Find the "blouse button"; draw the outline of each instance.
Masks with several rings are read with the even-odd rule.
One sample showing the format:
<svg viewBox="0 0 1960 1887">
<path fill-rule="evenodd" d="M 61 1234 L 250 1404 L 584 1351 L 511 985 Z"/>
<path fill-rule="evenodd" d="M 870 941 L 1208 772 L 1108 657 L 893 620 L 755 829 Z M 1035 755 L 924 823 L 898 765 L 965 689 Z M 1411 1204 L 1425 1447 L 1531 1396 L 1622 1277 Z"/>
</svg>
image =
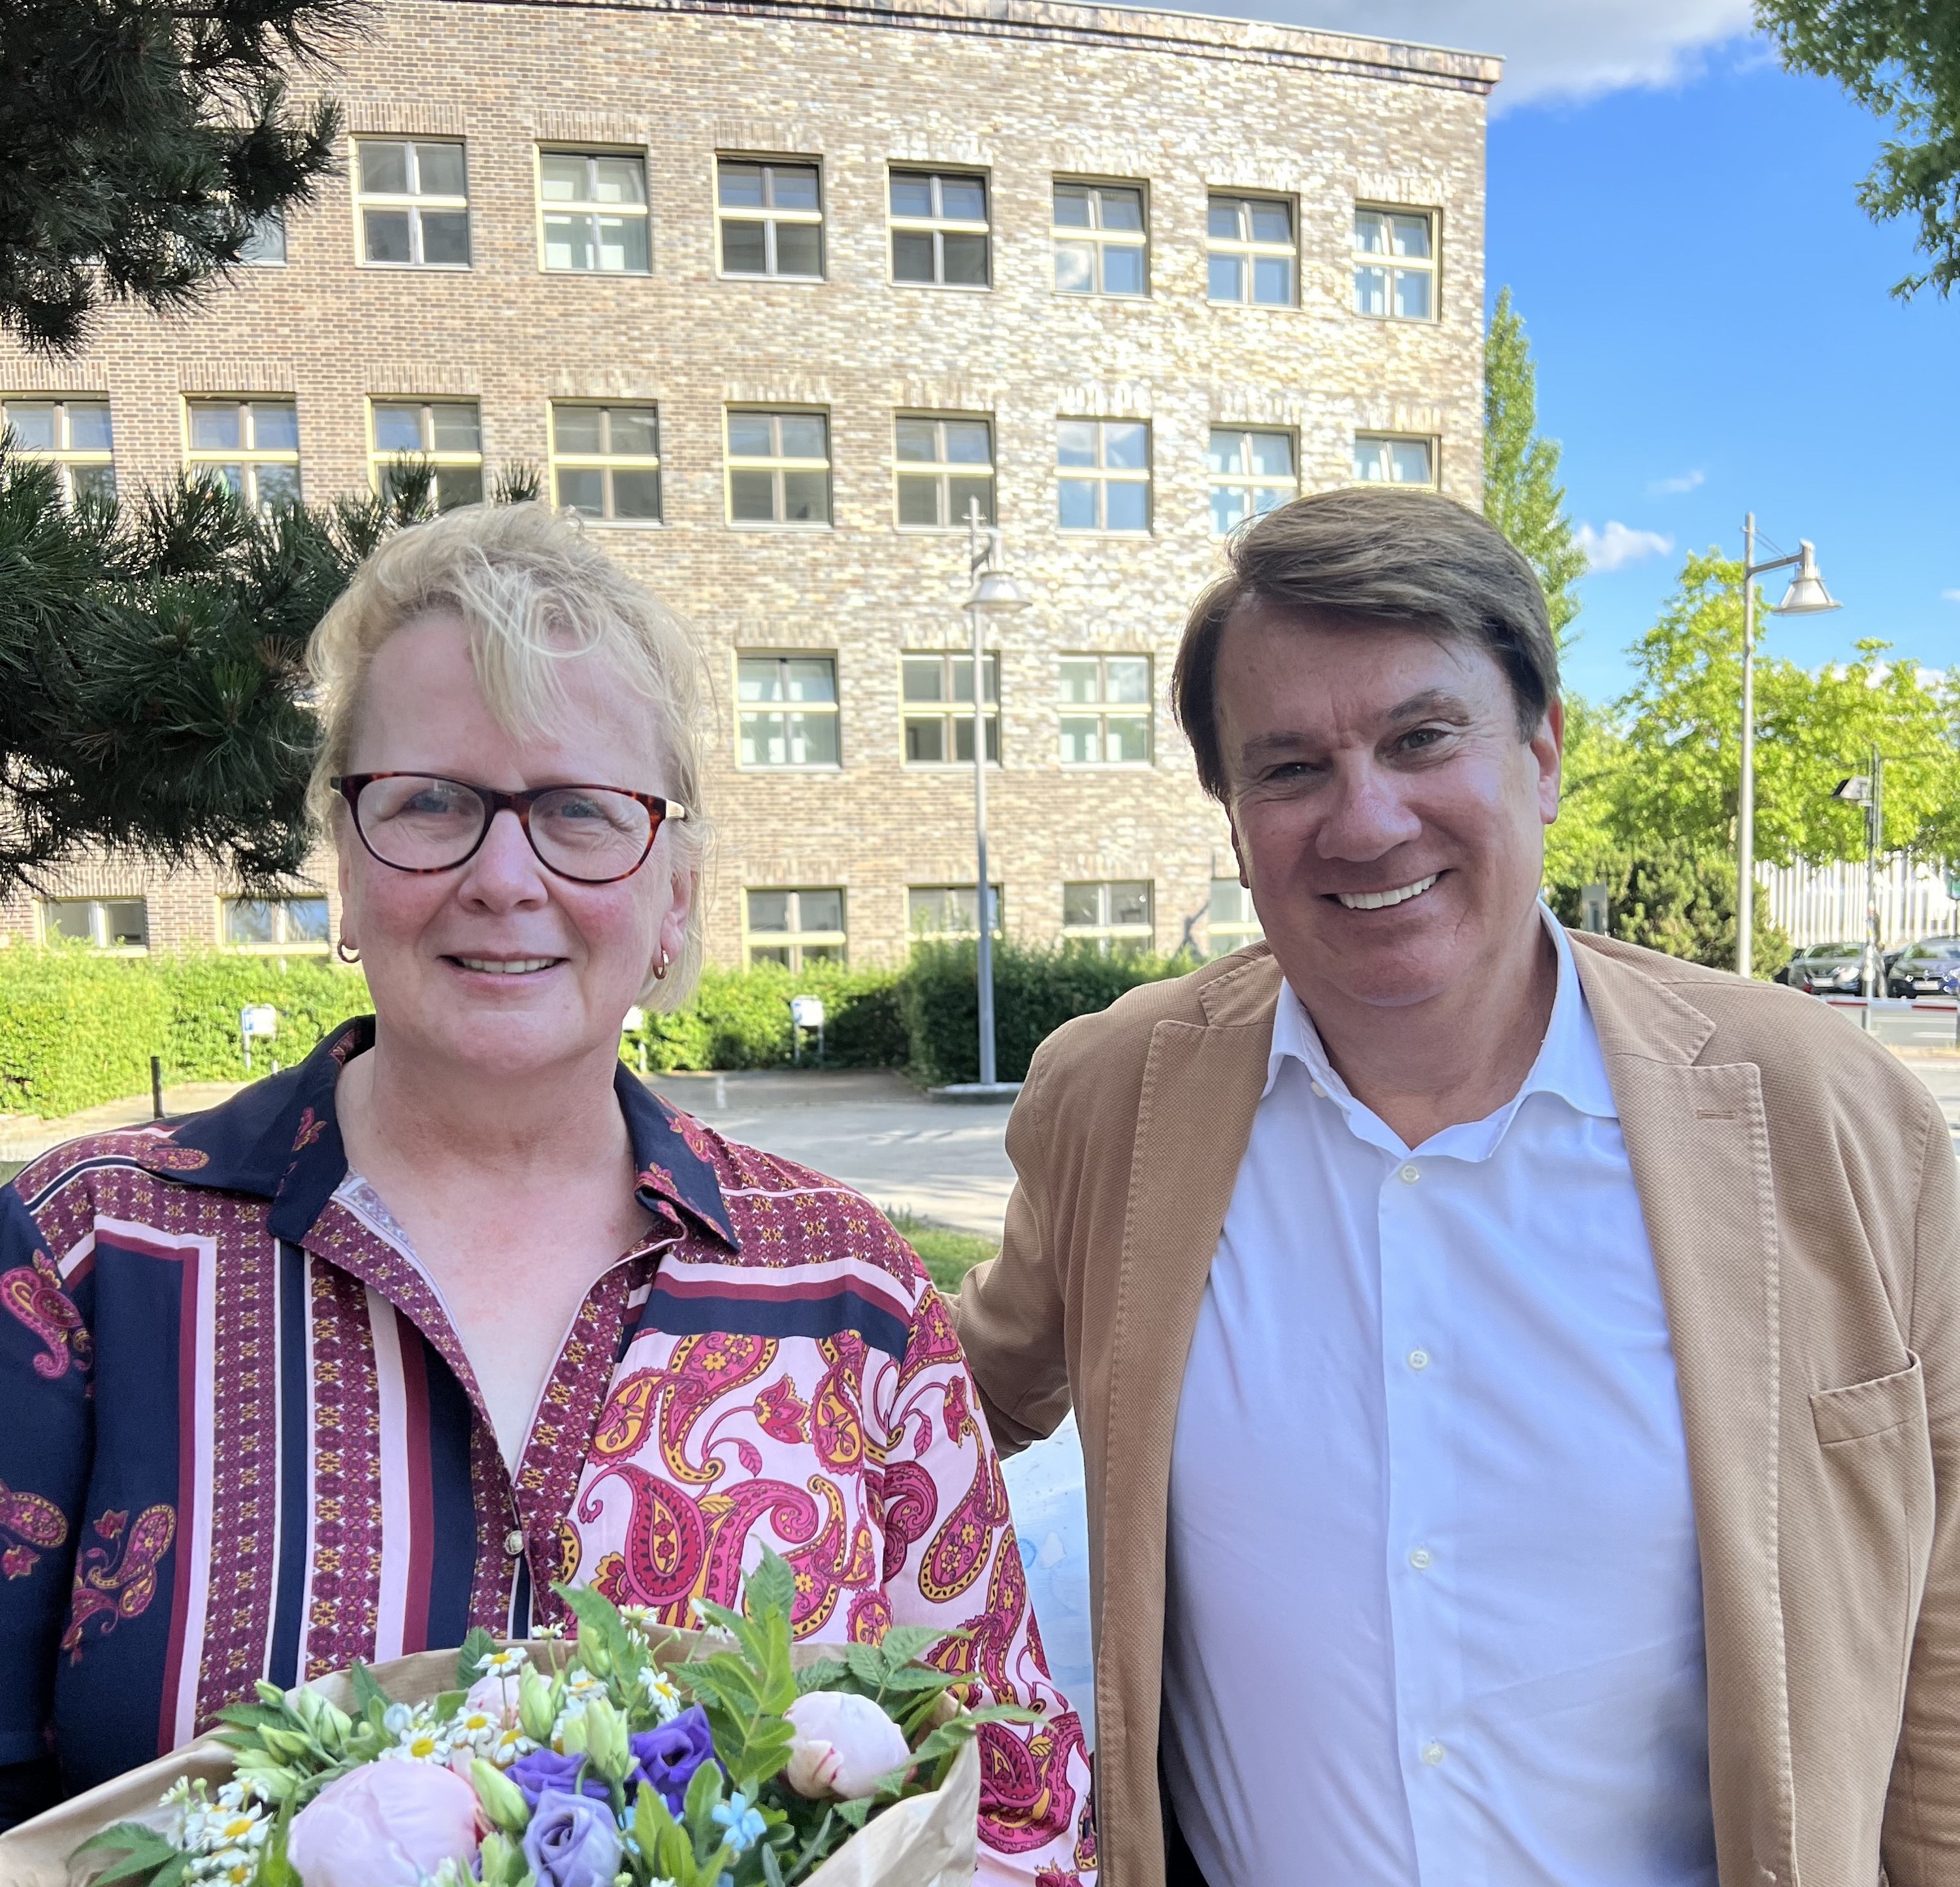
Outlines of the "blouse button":
<svg viewBox="0 0 1960 1887">
<path fill-rule="evenodd" d="M 525 1536 L 520 1530 L 514 1529 L 506 1534 L 504 1543 L 504 1550 L 509 1558 L 514 1559 L 522 1557 L 525 1546 Z"/>
</svg>

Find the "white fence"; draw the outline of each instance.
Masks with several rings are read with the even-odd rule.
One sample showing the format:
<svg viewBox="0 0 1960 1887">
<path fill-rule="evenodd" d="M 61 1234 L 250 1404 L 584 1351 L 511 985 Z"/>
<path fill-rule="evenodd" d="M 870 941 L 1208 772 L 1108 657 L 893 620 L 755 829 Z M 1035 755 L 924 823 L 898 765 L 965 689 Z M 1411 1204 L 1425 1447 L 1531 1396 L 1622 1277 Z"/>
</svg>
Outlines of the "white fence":
<svg viewBox="0 0 1960 1887">
<path fill-rule="evenodd" d="M 1866 873 L 1863 864 L 1839 863 L 1825 866 L 1758 867 L 1758 881 L 1768 892 L 1773 920 L 1796 947 L 1837 940 L 1861 941 L 1866 931 Z M 1949 893 L 1947 877 L 1942 867 L 1901 855 L 1882 862 L 1876 886 L 1884 946 L 1888 949 L 1923 936 L 1960 933 L 1960 902 Z"/>
</svg>

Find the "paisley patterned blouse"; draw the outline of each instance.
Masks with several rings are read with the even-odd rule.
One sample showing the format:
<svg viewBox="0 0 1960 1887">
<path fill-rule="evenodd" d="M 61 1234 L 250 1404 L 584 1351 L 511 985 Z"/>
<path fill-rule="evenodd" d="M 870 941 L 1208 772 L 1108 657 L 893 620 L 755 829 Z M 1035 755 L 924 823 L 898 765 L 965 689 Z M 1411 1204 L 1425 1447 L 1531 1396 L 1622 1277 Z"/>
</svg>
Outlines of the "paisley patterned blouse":
<svg viewBox="0 0 1960 1887">
<path fill-rule="evenodd" d="M 981 1879 L 1062 1886 L 1093 1878 L 1095 1842 L 1080 1721 L 1049 1682 L 999 1468 L 946 1311 L 909 1249 L 864 1199 L 822 1176 L 725 1140 L 621 1072 L 617 1087 L 653 1231 L 593 1286 L 558 1354 L 514 1479 L 439 1296 L 371 1191 L 348 1174 L 332 1108 L 339 1069 L 374 1039 L 369 1020 L 349 1023 L 300 1066 L 184 1122 L 73 1142 L 43 1156 L 0 1195 L 0 1793 L 17 1805 L 88 1787 L 189 1739 L 262 1676 L 284 1686 L 352 1662 L 457 1644 L 474 1624 L 516 1635 L 568 1618 L 551 1583 L 586 1583 L 684 1625 L 702 1597 L 731 1605 L 765 1542 L 796 1569 L 800 1637 L 874 1642 L 895 1621 L 956 1628 L 930 1656 L 970 1676 L 972 1695 L 1036 1707 L 1038 1725 L 985 1731 Z"/>
</svg>

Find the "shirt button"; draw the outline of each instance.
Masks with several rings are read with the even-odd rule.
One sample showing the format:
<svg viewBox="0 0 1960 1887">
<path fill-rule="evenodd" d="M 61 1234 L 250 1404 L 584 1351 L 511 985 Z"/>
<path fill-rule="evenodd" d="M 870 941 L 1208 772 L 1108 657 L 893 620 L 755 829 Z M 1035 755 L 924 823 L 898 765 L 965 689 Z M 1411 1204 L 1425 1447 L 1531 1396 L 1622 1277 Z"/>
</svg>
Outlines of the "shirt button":
<svg viewBox="0 0 1960 1887">
<path fill-rule="evenodd" d="M 1411 1551 L 1408 1556 L 1408 1564 L 1418 1571 L 1426 1570 L 1433 1564 L 1433 1554 L 1426 1548 L 1418 1547 Z"/>
<path fill-rule="evenodd" d="M 504 1549 L 508 1557 L 514 1559 L 522 1557 L 525 1549 L 525 1536 L 520 1530 L 514 1529 L 507 1533 L 504 1541 Z"/>
<path fill-rule="evenodd" d="M 1411 1350 L 1406 1359 L 1408 1367 L 1418 1372 L 1427 1369 L 1432 1360 L 1429 1353 L 1424 1349 L 1419 1348 Z"/>
<path fill-rule="evenodd" d="M 1316 1080 L 1311 1084 L 1312 1092 L 1316 1097 L 1326 1098 L 1327 1091 L 1322 1085 Z"/>
<path fill-rule="evenodd" d="M 1421 1752 L 1423 1761 L 1427 1764 L 1433 1767 L 1439 1765 L 1444 1761 L 1446 1752 L 1444 1746 L 1440 1741 L 1430 1741 L 1424 1745 Z"/>
<path fill-rule="evenodd" d="M 1399 1176 L 1405 1183 L 1414 1184 L 1419 1179 L 1420 1175 L 1419 1169 L 1413 1164 L 1408 1164 L 1401 1167 Z"/>
</svg>

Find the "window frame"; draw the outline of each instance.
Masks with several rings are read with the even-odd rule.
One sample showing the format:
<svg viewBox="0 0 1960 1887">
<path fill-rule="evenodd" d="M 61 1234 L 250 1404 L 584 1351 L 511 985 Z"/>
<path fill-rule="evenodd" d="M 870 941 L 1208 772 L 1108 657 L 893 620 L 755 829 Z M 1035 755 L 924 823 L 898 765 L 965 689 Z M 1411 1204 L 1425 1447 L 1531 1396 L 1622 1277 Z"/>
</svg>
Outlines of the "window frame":
<svg viewBox="0 0 1960 1887">
<path fill-rule="evenodd" d="M 830 410 L 828 407 L 730 403 L 724 405 L 723 451 L 725 524 L 735 530 L 811 532 L 835 529 L 835 496 Z M 788 508 L 782 476 L 788 471 L 807 472 L 819 469 L 823 475 L 825 515 L 819 520 L 791 520 L 780 514 Z M 768 470 L 772 473 L 772 518 L 767 520 L 736 518 L 733 503 L 733 476 L 737 470 Z M 785 417 L 816 417 L 822 422 L 825 451 L 821 460 L 788 458 L 781 454 L 781 420 Z M 769 457 L 736 456 L 732 450 L 730 420 L 737 415 L 768 417 L 772 423 L 772 439 L 778 450 Z"/>
<path fill-rule="evenodd" d="M 948 290 L 960 292 L 987 293 L 994 288 L 991 173 L 988 170 L 891 161 L 886 165 L 886 206 L 887 224 L 886 259 L 889 285 L 900 288 Z M 979 222 L 947 217 L 939 209 L 924 217 L 899 215 L 892 208 L 892 185 L 900 177 L 929 180 L 933 202 L 943 204 L 943 183 L 948 179 L 978 183 L 982 190 L 983 215 Z M 983 237 L 986 280 L 978 282 L 957 282 L 945 280 L 945 236 L 950 234 Z M 899 276 L 896 269 L 896 237 L 901 232 L 932 234 L 934 274 L 930 282 Z"/>
<path fill-rule="evenodd" d="M 89 948 L 104 954 L 124 956 L 147 954 L 150 950 L 151 932 L 146 893 L 130 896 L 98 895 L 42 896 L 35 900 L 37 928 L 42 944 L 82 942 L 50 927 L 51 908 L 56 905 L 87 906 L 91 911 Z M 140 944 L 115 943 L 107 940 L 108 906 L 132 904 L 142 908 L 144 936 Z"/>
<path fill-rule="evenodd" d="M 963 940 L 978 935 L 978 898 L 975 899 L 976 923 L 973 928 L 922 928 L 913 924 L 912 899 L 920 894 L 942 896 L 974 890 L 975 887 L 958 883 L 906 884 L 906 942 L 908 949 L 923 943 Z M 1004 882 L 991 880 L 988 887 L 991 935 L 998 940 L 1005 937 Z"/>
<path fill-rule="evenodd" d="M 1252 903 L 1250 890 L 1236 878 L 1212 878 L 1207 910 L 1207 958 L 1214 959 L 1264 937 L 1265 933 Z M 1245 915 L 1235 918 L 1220 919 L 1214 914 L 1220 887 L 1230 886 L 1241 902 Z"/>
<path fill-rule="evenodd" d="M 287 266 L 288 261 L 288 239 L 283 208 L 275 208 L 253 219 L 253 228 L 240 253 L 240 266 L 253 268 Z M 267 253 L 266 232 L 276 231 L 278 253 L 272 255 Z"/>
<path fill-rule="evenodd" d="M 377 495 L 385 495 L 383 480 L 386 472 L 398 458 L 413 457 L 429 463 L 437 476 L 438 511 L 456 508 L 441 504 L 441 479 L 444 468 L 473 469 L 478 473 L 479 493 L 475 499 L 458 499 L 457 504 L 482 501 L 487 489 L 484 479 L 485 458 L 482 443 L 482 400 L 479 396 L 379 395 L 367 395 L 365 420 L 371 488 Z M 377 447 L 375 430 L 376 409 L 380 406 L 415 406 L 419 409 L 424 445 L 415 455 L 392 450 L 384 453 Z M 434 448 L 434 408 L 467 406 L 476 412 L 478 445 L 473 453 Z"/>
<path fill-rule="evenodd" d="M 835 774 L 843 772 L 841 709 L 841 663 L 837 650 L 737 648 L 731 651 L 734 667 L 734 765 L 739 772 L 758 775 Z M 798 762 L 745 761 L 742 757 L 743 727 L 745 708 L 741 694 L 742 666 L 746 662 L 822 661 L 830 665 L 832 698 L 828 702 L 765 702 L 752 705 L 746 711 L 757 718 L 775 714 L 787 721 L 793 713 L 829 718 L 833 730 L 834 759 Z"/>
<path fill-rule="evenodd" d="M 1441 438 L 1438 434 L 1372 430 L 1355 431 L 1351 441 L 1350 482 L 1355 485 L 1376 485 L 1395 489 L 1437 492 L 1441 488 Z M 1386 445 L 1421 444 L 1427 450 L 1431 476 L 1427 482 L 1363 479 L 1356 473 L 1355 463 L 1363 441 Z"/>
<path fill-rule="evenodd" d="M 355 224 L 357 266 L 385 270 L 423 270 L 450 273 L 469 272 L 473 269 L 476 245 L 469 187 L 466 137 L 369 132 L 353 134 L 350 196 Z M 452 145 L 463 153 L 463 191 L 460 196 L 424 194 L 418 189 L 402 193 L 366 191 L 362 186 L 361 145 L 398 143 L 414 154 L 418 145 Z M 406 211 L 409 217 L 411 257 L 399 262 L 373 259 L 368 253 L 365 212 L 371 208 Z M 417 258 L 423 244 L 421 214 L 425 210 L 463 215 L 467 256 L 464 261 L 430 263 Z M 412 179 L 419 183 L 420 156 L 412 155 Z"/>
<path fill-rule="evenodd" d="M 1281 193 L 1208 186 L 1206 250 L 1208 305 L 1217 307 L 1236 307 L 1268 309 L 1299 308 L 1301 304 L 1301 220 L 1299 197 Z M 1243 207 L 1253 203 L 1281 204 L 1286 208 L 1292 235 L 1286 244 L 1260 241 L 1249 235 L 1251 224 Z M 1283 256 L 1290 259 L 1290 294 L 1285 301 L 1260 301 L 1252 291 L 1256 284 L 1255 259 Z M 1216 297 L 1211 292 L 1210 261 L 1215 254 L 1231 254 L 1241 258 L 1241 280 L 1249 291 L 1239 298 L 1228 299 Z M 1223 238 L 1211 234 L 1208 222 L 1214 205 L 1222 199 L 1240 206 L 1240 224 L 1249 233 L 1243 237 Z"/>
<path fill-rule="evenodd" d="M 715 272 L 718 279 L 742 282 L 777 282 L 812 285 L 826 282 L 829 256 L 826 227 L 828 199 L 822 158 L 718 151 L 714 155 L 712 189 Z M 760 272 L 730 271 L 726 268 L 723 225 L 729 221 L 763 224 L 765 261 L 773 263 L 777 252 L 776 224 L 784 221 L 816 228 L 818 272 L 814 275 L 789 274 L 770 267 Z M 772 203 L 755 207 L 726 207 L 721 203 L 721 175 L 723 163 L 759 165 L 767 172 L 778 167 L 813 171 L 816 180 L 817 206 L 814 211 L 778 208 Z M 773 196 L 773 180 L 765 182 L 765 195 Z"/>
<path fill-rule="evenodd" d="M 1300 495 L 1300 441 L 1297 428 L 1213 422 L 1208 428 L 1207 445 L 1208 522 L 1214 539 L 1221 539 L 1265 514 L 1253 506 L 1238 523 L 1223 531 L 1217 527 L 1215 495 L 1220 490 L 1239 491 L 1249 495 L 1269 490 L 1284 493 L 1268 511 Z M 1293 468 L 1290 480 L 1258 477 L 1249 471 L 1242 474 L 1223 473 L 1212 469 L 1210 464 L 1214 440 L 1221 433 L 1235 435 L 1240 443 L 1240 450 L 1250 466 L 1249 441 L 1258 436 L 1287 439 Z"/>
<path fill-rule="evenodd" d="M 539 272 L 552 275 L 644 278 L 653 275 L 650 163 L 646 147 L 552 140 L 533 141 L 535 218 Z M 644 226 L 646 262 L 645 268 L 614 269 L 553 266 L 547 259 L 546 214 L 583 215 L 595 222 L 600 216 L 635 215 Z M 544 159 L 549 156 L 626 158 L 638 163 L 643 194 L 638 205 L 602 205 L 595 199 L 567 199 L 548 205 L 543 193 Z M 597 253 L 595 228 L 592 249 Z"/>
<path fill-rule="evenodd" d="M 1063 651 L 1056 655 L 1057 764 L 1064 772 L 1136 771 L 1156 766 L 1156 657 L 1150 651 Z M 1118 718 L 1143 719 L 1147 750 L 1142 759 L 1073 760 L 1062 758 L 1062 721 L 1094 719 L 1099 723 L 1096 737 L 1099 756 L 1106 754 L 1109 745 L 1108 723 L 1113 709 Z M 1112 702 L 1108 693 L 1107 667 L 1112 660 L 1144 662 L 1147 673 L 1146 696 L 1142 702 Z M 1063 698 L 1061 663 L 1093 660 L 1098 666 L 1098 698 L 1093 702 L 1069 702 Z"/>
<path fill-rule="evenodd" d="M 1059 246 L 1064 242 L 1089 244 L 1093 248 L 1095 286 L 1085 290 L 1064 289 L 1051 272 L 1052 292 L 1072 299 L 1108 299 L 1126 303 L 1152 299 L 1152 221 L 1148 182 L 1145 180 L 1088 177 L 1060 173 L 1051 177 L 1051 263 L 1058 266 Z M 1109 247 L 1138 250 L 1141 259 L 1142 287 L 1135 291 L 1109 289 L 1105 285 L 1104 255 Z M 1142 227 L 1138 231 L 1109 231 L 1102 227 L 1100 192 L 1106 189 L 1134 192 L 1138 199 Z M 1097 194 L 1092 198 L 1095 221 L 1088 227 L 1064 226 L 1055 217 L 1055 193 L 1063 187 L 1083 189 Z"/>
<path fill-rule="evenodd" d="M 956 757 L 957 736 L 950 732 L 943 746 L 947 757 L 937 760 L 912 760 L 907 755 L 908 723 L 935 719 L 943 724 L 962 722 L 970 730 L 973 718 L 972 698 L 962 704 L 952 694 L 953 666 L 963 661 L 971 667 L 971 649 L 906 649 L 899 653 L 899 764 L 906 772 L 971 772 L 973 757 Z M 984 689 L 991 681 L 991 705 L 983 711 L 985 726 L 992 736 L 987 763 L 994 768 L 1001 766 L 1001 652 L 998 649 L 985 651 Z M 905 694 L 905 664 L 930 660 L 940 661 L 946 694 L 937 702 L 913 702 Z"/>
<path fill-rule="evenodd" d="M 836 956 L 816 960 L 848 966 L 849 893 L 843 885 L 787 886 L 765 885 L 743 887 L 742 931 L 743 959 L 745 968 L 756 966 L 756 950 L 784 950 L 789 956 L 788 971 L 793 975 L 802 974 L 807 966 L 803 954 L 806 949 L 835 950 Z M 789 899 L 788 914 L 794 921 L 790 928 L 780 931 L 755 930 L 750 921 L 750 897 L 756 893 L 783 896 Z M 837 895 L 842 924 L 834 931 L 805 931 L 800 925 L 801 898 L 811 893 Z"/>
<path fill-rule="evenodd" d="M 113 401 L 110 394 L 21 392 L 0 394 L 0 429 L 6 425 L 6 406 L 44 406 L 53 408 L 56 445 L 49 448 L 16 444 L 18 453 L 55 467 L 63 503 L 72 508 L 78 501 L 74 478 L 76 471 L 108 471 L 108 498 L 116 496 L 118 484 L 115 462 Z M 110 443 L 107 447 L 75 447 L 66 443 L 72 437 L 69 406 L 102 407 L 108 415 Z"/>
<path fill-rule="evenodd" d="M 297 397 L 289 394 L 214 395 L 201 393 L 180 396 L 183 463 L 187 474 L 208 467 L 238 465 L 243 474 L 243 487 L 237 495 L 253 511 L 268 509 L 258 493 L 258 469 L 266 465 L 289 466 L 295 475 L 292 502 L 303 502 L 304 487 L 299 447 L 263 448 L 257 447 L 255 407 L 278 406 L 291 409 L 296 440 L 298 425 Z M 197 408 L 235 408 L 240 414 L 241 438 L 249 432 L 255 444 L 235 450 L 196 447 L 193 438 L 193 416 Z"/>
<path fill-rule="evenodd" d="M 1109 956 L 1118 950 L 1155 950 L 1155 880 L 1146 879 L 1139 880 L 1068 880 L 1062 886 L 1062 919 L 1058 932 L 1064 943 L 1093 944 L 1099 955 Z M 1110 908 L 1117 886 L 1140 885 L 1144 887 L 1148 915 L 1143 924 L 1119 924 L 1111 920 Z M 1093 925 L 1069 924 L 1066 915 L 1069 891 L 1092 886 L 1098 893 L 1099 921 Z"/>
<path fill-rule="evenodd" d="M 1154 426 L 1150 418 L 1060 413 L 1055 416 L 1056 531 L 1068 537 L 1106 537 L 1136 540 L 1155 535 L 1154 484 Z M 1112 483 L 1141 484 L 1145 495 L 1146 523 L 1140 528 L 1112 527 L 1108 524 L 1108 486 Z M 1112 425 L 1140 426 L 1144 432 L 1145 463 L 1141 470 L 1109 467 L 1106 462 L 1106 428 Z M 1093 526 L 1069 526 L 1061 522 L 1061 487 L 1064 482 L 1092 482 L 1096 485 L 1097 523 Z M 1065 466 L 1061 463 L 1059 429 L 1064 424 L 1087 424 L 1096 428 L 1096 463 L 1091 466 Z"/>
<path fill-rule="evenodd" d="M 1436 208 L 1357 200 L 1351 225 L 1351 309 L 1358 317 L 1371 321 L 1395 321 L 1414 325 L 1433 325 L 1440 320 L 1440 262 L 1441 212 Z M 1419 217 L 1428 224 L 1429 256 L 1423 259 L 1397 259 L 1391 251 L 1370 252 L 1359 248 L 1355 225 L 1363 215 Z M 1422 316 L 1402 315 L 1395 312 L 1395 286 L 1393 277 L 1398 272 L 1426 275 L 1429 286 L 1429 313 Z M 1360 307 L 1359 278 L 1363 267 L 1380 269 L 1389 278 L 1383 311 L 1375 314 Z M 1379 260 L 1363 262 L 1370 255 L 1380 257 Z"/>
<path fill-rule="evenodd" d="M 901 409 L 892 413 L 893 529 L 908 533 L 940 533 L 966 530 L 967 519 L 951 517 L 950 479 L 985 477 L 988 488 L 988 501 L 982 524 L 990 527 L 998 521 L 998 467 L 995 463 L 997 438 L 993 414 Z M 899 426 L 905 422 L 933 424 L 937 431 L 938 450 L 944 453 L 944 428 L 948 422 L 983 425 L 988 434 L 988 458 L 984 465 L 952 462 L 943 456 L 932 462 L 899 458 L 897 447 Z M 907 479 L 922 484 L 930 480 L 937 488 L 938 508 L 947 514 L 946 521 L 930 524 L 907 522 L 903 519 L 900 486 Z"/>
<path fill-rule="evenodd" d="M 553 398 L 546 402 L 546 477 L 551 506 L 558 511 L 574 509 L 561 501 L 558 479 L 560 468 L 602 472 L 606 512 L 596 517 L 581 511 L 576 513 L 582 524 L 608 530 L 654 528 L 663 526 L 666 491 L 662 466 L 660 411 L 657 400 L 635 401 L 622 399 Z M 614 470 L 650 471 L 654 474 L 656 511 L 652 517 L 619 517 L 612 514 Z M 598 412 L 602 416 L 602 435 L 608 447 L 597 453 L 562 452 L 558 446 L 558 415 L 562 409 L 574 409 Z M 609 450 L 612 413 L 616 411 L 646 412 L 652 415 L 655 450 L 651 453 L 615 453 Z"/>
<path fill-rule="evenodd" d="M 325 890 L 266 898 L 253 898 L 238 893 L 224 893 L 218 898 L 218 934 L 221 949 L 239 955 L 287 956 L 327 955 L 331 947 L 332 908 Z M 234 941 L 229 933 L 230 915 L 233 907 L 243 904 L 260 904 L 269 907 L 274 913 L 274 937 L 266 942 Z M 317 940 L 295 939 L 276 934 L 285 928 L 288 905 L 301 903 L 317 903 L 326 913 L 329 934 Z"/>
</svg>

